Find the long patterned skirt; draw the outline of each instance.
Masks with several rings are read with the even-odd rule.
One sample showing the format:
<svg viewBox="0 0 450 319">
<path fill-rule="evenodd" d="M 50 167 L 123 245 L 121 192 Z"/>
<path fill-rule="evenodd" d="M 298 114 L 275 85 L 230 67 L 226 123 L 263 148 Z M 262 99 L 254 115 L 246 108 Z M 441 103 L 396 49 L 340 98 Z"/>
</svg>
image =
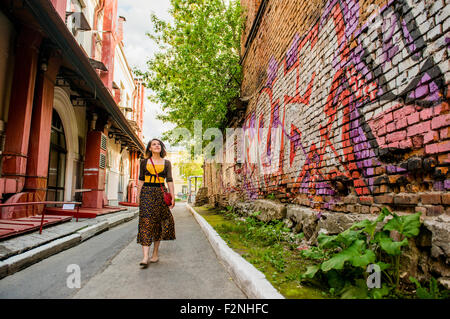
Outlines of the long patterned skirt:
<svg viewBox="0 0 450 319">
<path fill-rule="evenodd" d="M 140 193 L 139 220 L 137 243 L 138 243 L 144 246 L 150 246 L 153 241 L 172 240 L 176 239 L 175 232 L 174 220 L 169 208 L 165 203 L 163 193 L 160 187 L 150 186 L 143 186 Z M 166 191 L 168 189 L 164 186 L 163 186 Z"/>
</svg>

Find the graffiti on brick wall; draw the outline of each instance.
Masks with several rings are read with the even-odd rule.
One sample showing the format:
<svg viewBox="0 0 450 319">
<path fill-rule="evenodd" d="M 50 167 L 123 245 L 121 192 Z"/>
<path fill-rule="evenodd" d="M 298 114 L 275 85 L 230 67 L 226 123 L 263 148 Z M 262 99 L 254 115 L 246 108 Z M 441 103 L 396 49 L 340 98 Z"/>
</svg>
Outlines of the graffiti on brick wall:
<svg viewBox="0 0 450 319">
<path fill-rule="evenodd" d="M 361 196 L 380 193 L 386 173 L 408 176 L 410 171 L 404 161 L 415 154 L 422 158 L 450 152 L 450 142 L 447 138 L 450 116 L 446 107 L 447 87 L 445 76 L 448 71 L 448 38 L 441 34 L 441 26 L 432 24 L 440 18 L 428 19 L 425 1 L 392 1 L 369 18 L 365 25 L 358 29 L 360 8 L 358 0 L 329 0 L 324 8 L 321 18 L 305 35 L 296 34 L 283 59 L 279 61 L 272 57 L 268 62 L 267 79 L 257 98 L 255 111 L 247 115 L 244 126 L 246 159 L 242 172 L 244 177 L 243 185 L 253 199 L 257 190 L 285 183 L 294 183 L 300 193 L 336 196 L 349 185 Z M 433 187 L 440 190 L 450 186 L 445 177 L 435 181 Z M 441 158 L 448 162 L 448 154 Z"/>
</svg>

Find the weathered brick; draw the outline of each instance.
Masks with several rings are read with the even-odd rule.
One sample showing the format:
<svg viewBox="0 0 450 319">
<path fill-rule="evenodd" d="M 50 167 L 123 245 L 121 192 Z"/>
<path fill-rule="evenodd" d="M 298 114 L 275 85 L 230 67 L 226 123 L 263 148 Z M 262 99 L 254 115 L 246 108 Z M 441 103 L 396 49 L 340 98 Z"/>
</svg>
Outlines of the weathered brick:
<svg viewBox="0 0 450 319">
<path fill-rule="evenodd" d="M 433 118 L 431 121 L 431 127 L 433 130 L 439 128 L 446 126 L 450 126 L 450 114 L 447 114 L 439 116 Z"/>
<path fill-rule="evenodd" d="M 438 162 L 442 165 L 450 165 L 450 153 L 446 153 L 448 154 L 444 154 L 438 155 Z"/>
<path fill-rule="evenodd" d="M 415 107 L 412 105 L 408 105 L 403 107 L 398 110 L 393 112 L 393 118 L 396 119 L 405 118 L 409 115 L 415 112 Z"/>
<path fill-rule="evenodd" d="M 433 142 L 435 142 L 439 140 L 439 136 L 438 132 L 434 131 L 430 131 L 424 134 L 423 143 L 426 144 Z"/>
<path fill-rule="evenodd" d="M 388 143 L 392 142 L 401 141 L 405 139 L 406 137 L 406 131 L 404 130 L 400 131 L 397 131 L 393 133 L 387 134 L 386 138 L 386 142 Z"/>
<path fill-rule="evenodd" d="M 382 195 L 374 196 L 374 202 L 378 204 L 391 204 L 393 203 L 394 195 L 392 194 L 386 194 Z"/>
<path fill-rule="evenodd" d="M 405 140 L 399 141 L 398 147 L 402 149 L 412 148 L 413 144 L 411 139 L 407 139 Z"/>
<path fill-rule="evenodd" d="M 346 196 L 343 198 L 343 202 L 346 204 L 353 204 L 357 203 L 357 197 L 355 196 L 353 196 L 349 195 L 351 196 Z"/>
<path fill-rule="evenodd" d="M 427 211 L 426 214 L 428 216 L 438 216 L 443 214 L 444 212 L 443 206 L 426 206 Z"/>
<path fill-rule="evenodd" d="M 407 120 L 406 118 L 402 118 L 400 119 L 395 122 L 396 126 L 396 129 L 399 130 L 406 127 L 408 124 Z"/>
<path fill-rule="evenodd" d="M 363 205 L 369 205 L 373 204 L 374 201 L 372 196 L 360 196 L 359 199 L 359 203 Z"/>
<path fill-rule="evenodd" d="M 447 128 L 443 128 L 439 130 L 439 136 L 441 140 L 444 140 L 449 138 L 450 136 L 450 127 L 445 127 Z"/>
<path fill-rule="evenodd" d="M 443 141 L 445 142 L 441 142 L 437 144 L 439 154 L 440 153 L 442 153 L 450 151 L 450 141 Z"/>
<path fill-rule="evenodd" d="M 392 132 L 396 130 L 396 126 L 395 123 L 389 123 L 386 128 L 387 130 L 387 132 Z"/>
<path fill-rule="evenodd" d="M 424 133 L 429 131 L 430 129 L 430 121 L 427 121 L 408 127 L 407 131 L 407 135 L 408 137 L 411 136 Z"/>
<path fill-rule="evenodd" d="M 370 214 L 378 214 L 381 210 L 380 208 L 375 206 L 371 206 L 370 209 Z"/>
<path fill-rule="evenodd" d="M 424 110 L 420 111 L 420 120 L 422 120 L 422 121 L 430 119 L 433 115 L 433 108 L 425 108 Z"/>
<path fill-rule="evenodd" d="M 389 178 L 389 183 L 392 184 L 397 184 L 399 179 L 403 177 L 403 175 L 389 175 L 388 180 Z"/>
<path fill-rule="evenodd" d="M 416 214 L 418 212 L 419 212 L 423 215 L 426 215 L 427 211 L 426 207 L 418 206 L 416 206 L 415 209 Z"/>
<path fill-rule="evenodd" d="M 431 204 L 436 205 L 441 203 L 441 197 L 440 193 L 423 193 L 419 195 L 421 196 L 420 197 L 422 204 Z"/>
<path fill-rule="evenodd" d="M 419 122 L 419 114 L 420 113 L 416 112 L 406 117 L 408 125 L 412 125 L 418 122 Z"/>
<path fill-rule="evenodd" d="M 412 144 L 412 145 L 415 149 L 419 149 L 423 147 L 424 141 L 424 137 L 420 135 L 415 135 L 417 136 L 413 136 L 411 140 Z"/>
<path fill-rule="evenodd" d="M 450 194 L 448 193 L 443 194 L 441 196 L 442 204 L 446 205 L 450 205 Z"/>
<path fill-rule="evenodd" d="M 403 205 L 413 205 L 418 203 L 419 201 L 419 196 L 416 194 L 396 194 L 394 197 L 394 204 Z"/>
<path fill-rule="evenodd" d="M 438 142 L 434 144 L 426 145 L 425 148 L 425 153 L 428 154 L 435 154 L 439 152 Z"/>
<path fill-rule="evenodd" d="M 386 193 L 390 191 L 390 189 L 388 185 L 383 184 L 381 185 L 374 186 L 373 191 L 374 194 L 379 194 Z"/>
</svg>

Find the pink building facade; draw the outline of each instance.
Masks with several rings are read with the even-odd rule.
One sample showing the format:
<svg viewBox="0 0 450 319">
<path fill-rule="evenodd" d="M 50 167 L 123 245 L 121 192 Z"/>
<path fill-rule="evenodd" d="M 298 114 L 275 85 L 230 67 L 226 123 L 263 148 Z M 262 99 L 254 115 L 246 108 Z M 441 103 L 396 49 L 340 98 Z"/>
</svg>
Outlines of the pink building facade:
<svg viewBox="0 0 450 319">
<path fill-rule="evenodd" d="M 13 2 L 0 0 L 0 20 L 2 43 L 0 50 L 0 148 L 1 152 L 0 199 L 2 203 L 7 203 L 54 200 L 59 201 L 81 201 L 84 209 L 101 210 L 112 206 L 105 190 L 111 144 L 117 149 L 127 179 L 122 191 L 121 203 L 131 205 L 136 202 L 136 183 L 138 176 L 138 162 L 144 151 L 142 136 L 144 89 L 139 79 L 133 79 L 127 94 L 129 98 L 128 105 L 122 106 L 119 98 L 124 94 L 114 81 L 116 52 L 123 49 L 123 24 L 126 19 L 117 16 L 117 0 L 78 1 L 74 0 L 44 0 Z M 36 215 L 43 211 L 42 205 L 25 207 L 3 208 L 0 219 L 10 219 Z"/>
</svg>

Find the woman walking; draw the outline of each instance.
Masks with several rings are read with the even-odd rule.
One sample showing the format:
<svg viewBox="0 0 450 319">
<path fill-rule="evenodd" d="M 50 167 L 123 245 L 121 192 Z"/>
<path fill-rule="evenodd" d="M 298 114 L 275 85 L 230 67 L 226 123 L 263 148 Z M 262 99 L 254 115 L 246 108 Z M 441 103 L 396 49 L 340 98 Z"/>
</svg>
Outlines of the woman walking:
<svg viewBox="0 0 450 319">
<path fill-rule="evenodd" d="M 158 258 L 160 240 L 172 240 L 176 239 L 175 234 L 174 220 L 170 210 L 175 206 L 174 188 L 170 161 L 165 159 L 166 151 L 163 142 L 158 139 L 152 139 L 148 144 L 146 149 L 145 158 L 141 160 L 138 186 L 139 216 L 139 222 L 137 239 L 137 243 L 142 244 L 143 254 L 143 258 L 140 264 L 143 268 L 147 267 L 149 262 L 156 262 L 160 259 Z M 167 181 L 169 191 L 172 195 L 172 202 L 169 207 L 164 201 L 164 197 L 161 186 L 167 191 L 164 181 Z M 154 243 L 153 252 L 149 260 L 149 251 L 151 243 Z"/>
</svg>

